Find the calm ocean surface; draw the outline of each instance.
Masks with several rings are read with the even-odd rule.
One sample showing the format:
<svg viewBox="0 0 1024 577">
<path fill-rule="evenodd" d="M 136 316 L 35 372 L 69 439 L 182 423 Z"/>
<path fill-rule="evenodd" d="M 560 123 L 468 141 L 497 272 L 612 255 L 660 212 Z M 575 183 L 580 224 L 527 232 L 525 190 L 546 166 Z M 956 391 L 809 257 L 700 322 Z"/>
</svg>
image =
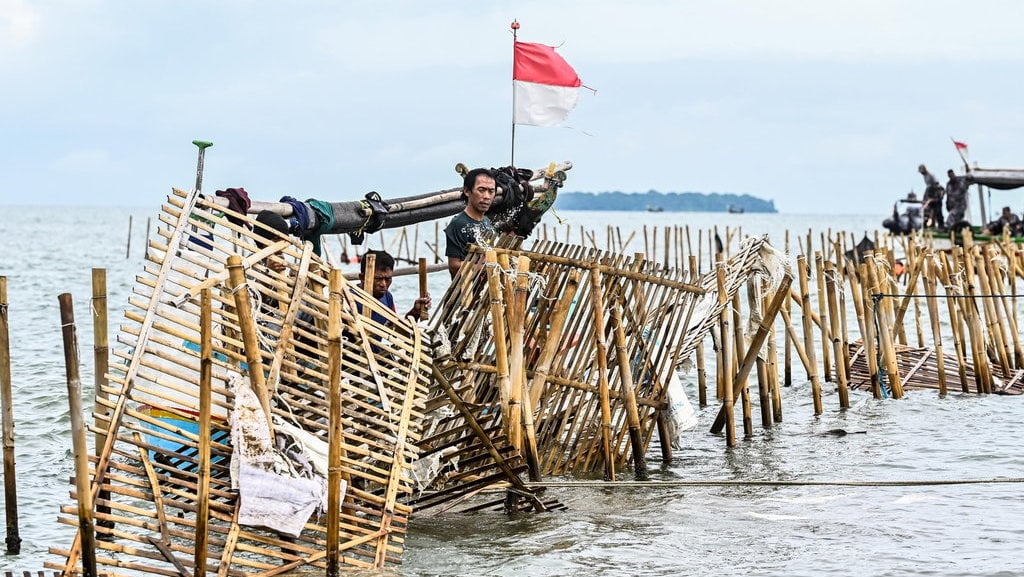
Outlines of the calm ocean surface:
<svg viewBox="0 0 1024 577">
<path fill-rule="evenodd" d="M 528 575 L 533 576 L 748 575 L 919 575 L 923 576 L 1024 575 L 1024 500 L 1020 483 L 924 485 L 913 482 L 1024 477 L 1024 398 L 951 394 L 943 400 L 933 393 L 911 393 L 901 401 L 875 400 L 863 393 L 851 393 L 851 409 L 840 413 L 833 385 L 825 383 L 824 414 L 816 418 L 802 369 L 794 367 L 794 385 L 783 390 L 785 422 L 727 449 L 723 437 L 707 433 L 718 407 L 699 412 L 700 425 L 687 433 L 688 447 L 663 464 L 656 446 L 648 458 L 656 480 L 670 481 L 909 482 L 904 486 L 792 486 L 732 485 L 649 488 L 553 488 L 548 491 L 570 507 L 567 511 L 509 517 L 494 513 L 414 517 L 402 566 L 388 575 Z M 136 273 L 141 269 L 146 221 L 159 210 L 156 201 L 150 209 L 6 207 L 0 223 L 0 276 L 7 276 L 22 555 L 0 557 L 0 568 L 11 571 L 40 570 L 49 546 L 69 546 L 74 532 L 54 522 L 60 505 L 70 503 L 68 480 L 73 471 L 65 373 L 57 296 L 65 291 L 74 295 L 83 386 L 92 399 L 91 268 L 106 268 L 111 328 L 116 331 Z M 573 211 L 558 214 L 570 224 L 571 242 L 580 242 L 579 226 L 602 234 L 609 223 L 619 227 L 624 241 L 630 230 L 640 231 L 626 251 L 643 251 L 642 227 L 690 225 L 695 244 L 700 229 L 742 226 L 744 234 L 769 234 L 778 248 L 787 229 L 795 253 L 797 237 L 831 231 L 873 232 L 883 217 Z M 398 278 L 394 287 L 400 308 L 415 292 L 415 278 Z M 437 300 L 447 286 L 447 272 L 431 275 L 431 291 Z M 434 242 L 434 226 L 421 227 L 420 256 L 429 254 L 422 241 Z M 694 375 L 683 375 L 692 400 L 696 398 Z M 134 216 L 130 255 L 126 258 L 129 215 Z M 838 428 L 861 433 L 838 437 L 822 433 Z M 379 236 L 368 241 L 371 248 L 381 247 Z M 565 225 L 559 225 L 559 240 L 565 240 Z M 557 226 L 548 215 L 549 233 Z"/>
</svg>

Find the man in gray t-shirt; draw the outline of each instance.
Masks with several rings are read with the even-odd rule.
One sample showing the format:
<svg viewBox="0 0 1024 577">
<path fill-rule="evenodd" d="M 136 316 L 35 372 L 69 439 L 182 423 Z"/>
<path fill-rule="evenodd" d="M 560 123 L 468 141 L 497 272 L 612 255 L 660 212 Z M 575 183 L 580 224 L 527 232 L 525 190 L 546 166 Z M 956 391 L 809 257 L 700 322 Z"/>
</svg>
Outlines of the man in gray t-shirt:
<svg viewBox="0 0 1024 577">
<path fill-rule="evenodd" d="M 446 240 L 446 254 L 450 274 L 454 278 L 467 254 L 469 244 L 480 244 L 491 241 L 494 234 L 494 228 L 486 214 L 494 198 L 496 190 L 495 179 L 488 169 L 478 168 L 468 172 L 464 177 L 463 196 L 467 203 L 465 209 L 453 218 L 445 228 Z"/>
</svg>

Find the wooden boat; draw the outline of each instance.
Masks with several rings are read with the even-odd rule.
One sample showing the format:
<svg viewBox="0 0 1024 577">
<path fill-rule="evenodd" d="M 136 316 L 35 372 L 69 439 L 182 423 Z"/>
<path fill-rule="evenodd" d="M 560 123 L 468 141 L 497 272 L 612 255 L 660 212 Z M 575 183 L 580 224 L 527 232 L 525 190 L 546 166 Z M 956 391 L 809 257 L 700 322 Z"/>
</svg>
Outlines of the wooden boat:
<svg viewBox="0 0 1024 577">
<path fill-rule="evenodd" d="M 743 214 L 746 210 L 742 207 L 736 207 L 730 204 L 727 208 L 727 212 L 731 214 Z"/>
</svg>

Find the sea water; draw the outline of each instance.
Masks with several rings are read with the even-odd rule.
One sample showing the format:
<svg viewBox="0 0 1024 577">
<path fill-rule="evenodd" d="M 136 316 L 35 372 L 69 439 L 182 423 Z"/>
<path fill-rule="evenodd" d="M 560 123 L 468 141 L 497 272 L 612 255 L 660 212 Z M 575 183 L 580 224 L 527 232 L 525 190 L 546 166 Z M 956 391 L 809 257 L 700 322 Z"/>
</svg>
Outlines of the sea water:
<svg viewBox="0 0 1024 577">
<path fill-rule="evenodd" d="M 1024 575 L 1024 501 L 1021 497 L 1024 461 L 1024 397 L 952 393 L 941 399 L 933 392 L 910 392 L 903 400 L 876 400 L 864 392 L 851 392 L 851 408 L 841 412 L 833 384 L 824 382 L 824 414 L 814 416 L 809 383 L 797 364 L 792 387 L 783 388 L 784 421 L 768 430 L 756 425 L 752 436 L 727 449 L 724 437 L 707 432 L 717 413 L 717 404 L 698 411 L 699 425 L 685 434 L 686 446 L 663 463 L 655 442 L 648 460 L 654 480 L 667 482 L 663 486 L 550 488 L 547 493 L 568 506 L 565 511 L 507 516 L 501 513 L 439 514 L 429 511 L 412 517 L 402 565 L 386 574 L 406 576 L 435 575 L 623 576 L 644 575 L 836 575 Z M 91 268 L 106 269 L 111 345 L 136 275 L 141 269 L 147 223 L 155 229 L 158 206 L 146 208 L 6 207 L 0 223 L 0 276 L 7 276 L 20 527 L 23 540 L 21 556 L 0 556 L 0 568 L 7 571 L 40 570 L 49 547 L 70 547 L 74 529 L 55 522 L 60 505 L 69 503 L 73 467 L 58 295 L 68 291 L 74 298 L 84 396 L 92 396 Z M 874 233 L 880 216 L 572 212 L 546 216 L 549 238 L 590 243 L 579 229 L 594 231 L 597 248 L 605 248 L 607 225 L 619 226 L 622 240 L 637 231 L 625 252 L 644 251 L 643 227 L 663 255 L 664 226 L 689 225 L 695 251 L 698 231 L 717 226 L 724 241 L 727 227 L 748 234 L 767 234 L 780 249 L 787 230 L 794 254 L 810 229 L 817 249 L 821 232 Z M 416 277 L 398 278 L 393 288 L 400 308 L 408 306 L 417 291 Z M 428 285 L 437 303 L 449 282 L 447 272 L 432 274 Z M 394 249 L 395 232 L 368 237 L 369 247 Z M 682 375 L 687 392 L 696 400 L 695 374 Z M 433 243 L 434 226 L 424 225 L 418 238 Z M 341 248 L 335 238 L 327 240 L 329 251 Z"/>
</svg>

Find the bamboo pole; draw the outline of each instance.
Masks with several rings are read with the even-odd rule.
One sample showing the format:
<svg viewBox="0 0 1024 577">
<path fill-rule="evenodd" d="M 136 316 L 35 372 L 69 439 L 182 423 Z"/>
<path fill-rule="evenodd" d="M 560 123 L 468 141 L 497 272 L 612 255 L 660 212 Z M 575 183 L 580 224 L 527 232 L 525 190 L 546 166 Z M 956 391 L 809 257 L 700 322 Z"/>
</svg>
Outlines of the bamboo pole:
<svg viewBox="0 0 1024 577">
<path fill-rule="evenodd" d="M 615 301 L 612 310 L 612 319 L 621 393 L 621 398 L 625 406 L 634 467 L 634 473 L 636 480 L 641 481 L 649 479 L 646 462 L 644 445 L 641 435 L 641 426 L 634 388 L 634 383 L 631 368 L 631 361 L 628 354 L 625 333 L 623 326 L 621 305 Z M 668 439 L 663 437 L 661 443 L 668 443 Z"/>
<path fill-rule="evenodd" d="M 130 254 L 132 235 L 132 215 L 129 215 L 128 230 L 126 245 L 126 259 L 130 258 Z"/>
<path fill-rule="evenodd" d="M 745 378 L 754 365 L 761 347 L 772 332 L 776 316 L 784 310 L 784 305 L 793 279 L 788 273 L 783 279 L 775 294 L 765 310 L 760 322 L 751 340 L 751 344 L 747 350 L 737 372 L 737 376 Z M 728 408 L 724 405 L 720 410 L 711 428 L 711 432 L 716 434 L 721 432 L 723 426 L 728 426 L 730 417 Z M 733 381 L 733 388 L 727 391 L 727 398 L 734 397 L 739 385 L 740 381 Z"/>
<path fill-rule="evenodd" d="M 604 462 L 604 472 L 605 480 L 615 481 L 615 462 L 611 447 L 611 416 L 605 334 L 604 309 L 601 273 L 599 268 L 593 266 L 590 270 L 590 281 L 593 321 L 593 325 L 598 373 L 599 395 L 601 418 L 601 443 Z"/>
<path fill-rule="evenodd" d="M 801 319 L 804 338 L 804 353 L 807 358 L 808 376 L 811 386 L 815 415 L 820 415 L 823 411 L 821 396 L 821 386 L 817 374 L 814 347 L 813 327 L 811 319 L 811 311 L 810 296 L 808 284 L 808 264 L 805 255 L 798 255 L 797 262 L 802 312 Z"/>
<path fill-rule="evenodd" d="M 510 440 L 514 438 L 518 425 L 518 420 L 513 421 L 510 417 L 511 409 L 511 378 L 509 372 L 508 350 L 502 284 L 499 277 L 497 256 L 493 250 L 486 250 L 485 257 L 488 291 L 490 302 L 490 312 L 493 330 L 493 341 L 495 348 L 495 361 L 497 369 L 498 387 L 503 418 L 503 430 Z"/>
<path fill-rule="evenodd" d="M 820 340 L 822 344 L 823 381 L 832 382 L 832 352 L 827 344 L 831 341 L 831 325 L 828 319 L 828 309 L 824 276 L 824 257 L 822 251 L 814 251 L 816 294 L 819 319 Z"/>
<path fill-rule="evenodd" d="M 525 339 L 525 310 L 529 277 L 530 259 L 520 255 L 517 259 L 516 273 L 514 277 L 507 277 L 506 286 L 511 289 L 506 300 L 506 313 L 509 336 L 510 409 L 508 418 L 511 422 L 510 426 L 514 433 L 510 439 L 513 446 L 524 453 L 524 431 L 522 425 L 524 421 L 522 402 L 522 392 L 525 387 L 524 347 Z"/>
<path fill-rule="evenodd" d="M 924 262 L 923 282 L 927 299 L 927 306 L 935 354 L 940 398 L 944 398 L 947 393 L 947 387 L 945 371 L 945 361 L 942 342 L 942 338 L 938 314 L 937 292 L 936 287 L 934 265 L 930 252 Z"/>
<path fill-rule="evenodd" d="M 375 261 L 376 255 L 372 253 L 362 255 L 364 262 L 361 267 L 363 279 L 362 277 L 361 287 L 363 291 L 373 296 L 374 287 L 375 281 L 376 265 Z M 367 306 L 362 308 L 365 316 L 372 319 L 372 308 Z"/>
<path fill-rule="evenodd" d="M 986 315 L 990 334 L 993 339 L 1003 377 L 1008 379 L 1011 375 L 1010 359 L 1011 355 L 1010 346 L 1010 339 L 1005 332 L 1005 326 L 1001 320 L 1006 317 L 1000 312 L 1001 296 L 995 286 L 995 271 L 987 249 L 983 246 L 978 257 L 978 265 L 979 281 L 984 299 Z"/>
<path fill-rule="evenodd" d="M 699 408 L 704 409 L 707 405 L 707 381 L 705 351 L 704 341 L 696 345 L 696 356 Z M 699 256 L 692 253 L 692 248 L 689 257 L 689 267 L 691 276 L 696 284 L 699 277 Z M 687 239 L 689 242 L 689 230 L 687 224 Z"/>
<path fill-rule="evenodd" d="M 783 418 L 783 413 L 778 366 L 778 351 L 776 333 L 774 325 L 775 321 L 772 318 L 772 325 L 767 338 L 768 343 L 767 354 L 767 375 L 769 384 L 773 423 L 781 423 Z M 770 307 L 766 306 L 765 311 L 769 310 Z"/>
<path fill-rule="evenodd" d="M 732 297 L 733 346 L 732 365 L 728 370 L 734 375 L 733 379 L 734 387 L 738 392 L 741 404 L 743 430 L 745 440 L 753 437 L 752 413 L 748 382 L 748 375 L 739 375 L 738 371 L 740 360 L 740 354 L 746 354 L 744 334 L 740 312 L 740 305 L 739 290 Z"/>
<path fill-rule="evenodd" d="M 93 268 L 92 273 L 92 299 L 91 306 L 93 325 L 94 359 L 94 405 L 93 409 L 95 429 L 94 450 L 97 457 L 106 443 L 106 432 L 110 426 L 109 418 L 110 410 L 106 392 L 109 352 L 108 329 L 108 313 L 106 287 L 106 270 L 101 268 Z M 110 507 L 105 505 L 97 505 L 97 513 L 110 514 Z M 102 489 L 98 495 L 98 501 L 109 500 L 109 492 Z M 97 526 L 112 527 L 112 523 L 103 519 L 97 519 Z"/>
<path fill-rule="evenodd" d="M 719 254 L 716 269 L 718 303 L 722 310 L 719 317 L 720 337 L 720 344 L 718 357 L 721 374 L 720 382 L 723 393 L 723 405 L 721 411 L 723 411 L 727 446 L 734 447 L 736 443 L 735 432 L 734 395 L 733 384 L 731 370 L 729 329 L 728 300 L 726 288 L 726 277 L 725 264 Z"/>
<path fill-rule="evenodd" d="M 960 282 L 964 285 L 963 292 L 970 298 L 961 301 L 964 312 L 964 319 L 967 326 L 974 362 L 977 381 L 977 393 L 990 393 L 991 383 L 991 378 L 984 339 L 982 334 L 976 300 L 975 281 L 976 273 L 974 268 L 973 248 L 971 244 L 969 232 L 965 230 L 963 235 L 964 245 L 963 250 L 958 247 L 954 249 L 954 256 L 962 260 L 966 276 Z"/>
<path fill-rule="evenodd" d="M 788 330 L 784 332 L 783 352 L 784 362 L 784 368 L 783 385 L 787 387 L 792 385 L 792 349 L 794 342 Z M 790 251 L 789 231 L 787 229 L 784 234 L 784 252 L 788 255 Z M 789 316 L 790 306 L 788 300 L 783 306 L 783 315 L 786 320 L 787 328 L 789 325 Z"/>
<path fill-rule="evenodd" d="M 4 481 L 6 537 L 6 552 L 10 555 L 19 555 L 21 542 L 19 526 L 16 477 L 14 424 L 9 331 L 7 277 L 0 275 L 0 402 L 2 413 L 3 475 Z"/>
<path fill-rule="evenodd" d="M 95 529 L 94 524 L 92 494 L 89 484 L 89 460 L 81 397 L 81 383 L 79 373 L 78 347 L 72 297 L 69 293 L 63 293 L 58 296 L 60 308 L 66 372 L 75 468 L 75 480 L 79 526 L 81 537 L 80 543 L 83 575 L 87 577 L 96 577 Z"/>
<path fill-rule="evenodd" d="M 327 329 L 329 386 L 328 395 L 328 468 L 327 493 L 326 572 L 329 577 L 337 577 L 340 573 L 340 530 L 342 478 L 342 455 L 344 439 L 342 416 L 341 377 L 342 332 L 341 327 L 343 285 L 339 269 L 332 269 L 329 275 L 328 330 Z"/>
<path fill-rule="evenodd" d="M 845 409 L 850 408 L 848 391 L 847 368 L 844 363 L 843 350 L 846 346 L 844 341 L 840 337 L 840 325 L 839 318 L 842 313 L 840 310 L 836 290 L 835 270 L 832 261 L 825 263 L 823 276 L 825 280 L 825 291 L 827 295 L 828 317 L 830 330 L 829 334 L 832 344 L 833 355 L 835 359 L 836 379 L 840 404 L 840 408 Z"/>
<path fill-rule="evenodd" d="M 519 350 L 513 365 L 514 372 L 513 385 L 516 398 L 520 400 L 523 437 L 524 445 L 523 450 L 528 464 L 530 481 L 539 481 L 541 477 L 540 456 L 539 458 L 534 419 L 534 406 L 529 395 L 525 358 L 525 329 L 530 267 L 530 258 L 520 255 L 517 260 L 514 308 L 514 313 L 516 321 L 513 332 L 513 350 Z"/>
<path fill-rule="evenodd" d="M 212 298 L 210 289 L 203 289 L 201 293 L 200 326 L 200 342 L 199 421 L 198 470 L 196 499 L 197 503 L 195 522 L 194 577 L 203 577 L 206 573 L 210 495 L 211 453 L 212 380 L 213 368 L 212 329 Z"/>
<path fill-rule="evenodd" d="M 867 260 L 868 264 L 868 274 L 875 291 L 873 298 L 877 300 L 874 308 L 875 318 L 878 323 L 878 338 L 890 391 L 893 397 L 897 399 L 902 397 L 902 387 L 895 347 L 893 330 L 889 308 L 892 301 L 879 296 L 885 285 L 884 277 L 878 272 L 878 259 L 874 256 L 869 256 Z"/>
<path fill-rule="evenodd" d="M 556 301 L 550 317 L 549 325 L 544 346 L 534 368 L 534 375 L 528 387 L 531 406 L 537 407 L 552 363 L 559 349 L 562 334 L 565 327 L 567 314 L 579 287 L 580 273 L 578 269 L 574 269 L 569 272 L 563 293 Z"/>
<path fill-rule="evenodd" d="M 253 317 L 249 294 L 241 257 L 233 254 L 228 257 L 227 263 L 229 274 L 229 287 L 233 294 L 239 326 L 242 333 L 248 372 L 253 389 L 260 401 L 272 439 L 274 434 L 274 425 L 271 417 L 270 392 L 267 385 L 255 323 Z"/>
<path fill-rule="evenodd" d="M 428 295 L 427 278 L 427 263 L 425 258 L 419 258 L 418 261 L 419 298 L 423 298 Z M 429 312 L 425 307 L 420 310 L 420 320 L 427 320 L 429 316 Z"/>
<path fill-rule="evenodd" d="M 943 252 L 943 259 L 939 261 L 937 269 L 940 280 L 944 286 L 944 291 L 946 295 L 946 301 L 952 332 L 954 348 L 957 360 L 958 370 L 958 377 L 961 384 L 961 392 L 969 393 L 969 385 L 966 373 L 966 348 L 963 335 L 964 331 L 961 313 L 957 306 L 954 292 L 956 288 L 952 279 L 953 262 L 949 254 Z"/>
</svg>

